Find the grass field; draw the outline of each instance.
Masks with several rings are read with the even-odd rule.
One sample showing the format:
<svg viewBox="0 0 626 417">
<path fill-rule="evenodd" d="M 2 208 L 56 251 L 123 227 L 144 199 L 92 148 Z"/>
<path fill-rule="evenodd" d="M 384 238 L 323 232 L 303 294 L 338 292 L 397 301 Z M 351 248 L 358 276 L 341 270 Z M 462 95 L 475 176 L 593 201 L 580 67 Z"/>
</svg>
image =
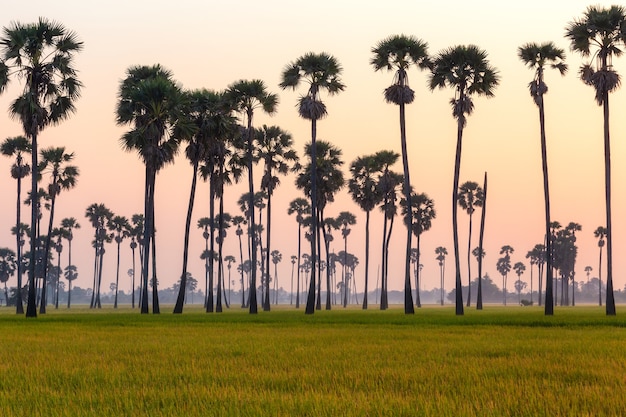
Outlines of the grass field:
<svg viewBox="0 0 626 417">
<path fill-rule="evenodd" d="M 7 308 L 0 309 L 0 416 L 437 416 L 618 416 L 626 413 L 626 316 L 607 317 L 600 307 L 557 308 L 553 317 L 545 317 L 539 307 L 489 307 L 480 312 L 468 308 L 464 317 L 455 317 L 453 308 L 422 308 L 412 316 L 405 316 L 402 309 L 317 311 L 312 317 L 286 307 L 252 316 L 237 308 L 220 314 L 207 314 L 198 309 L 187 309 L 183 315 L 170 314 L 142 315 L 128 309 L 113 310 L 109 307 L 96 312 L 85 309 L 58 310 L 28 321 Z"/>
</svg>

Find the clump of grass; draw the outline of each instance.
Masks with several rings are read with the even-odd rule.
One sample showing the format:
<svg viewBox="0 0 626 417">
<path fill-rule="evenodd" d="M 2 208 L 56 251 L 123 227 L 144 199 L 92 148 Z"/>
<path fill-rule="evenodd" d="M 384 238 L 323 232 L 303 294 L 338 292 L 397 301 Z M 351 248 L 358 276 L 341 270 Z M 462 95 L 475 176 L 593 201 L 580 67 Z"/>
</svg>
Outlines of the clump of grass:
<svg viewBox="0 0 626 417">
<path fill-rule="evenodd" d="M 421 415 L 454 416 L 553 415 L 612 415 L 626 407 L 626 399 L 613 390 L 624 381 L 623 370 L 626 363 L 624 317 L 606 317 L 600 308 L 559 309 L 554 317 L 545 317 L 539 308 L 489 308 L 481 312 L 467 309 L 465 317 L 457 317 L 450 308 L 425 308 L 408 317 L 399 308 L 387 311 L 347 309 L 317 312 L 312 316 L 286 308 L 254 315 L 238 309 L 219 314 L 207 314 L 198 309 L 189 309 L 182 315 L 142 315 L 128 309 L 99 311 L 54 311 L 33 321 L 7 313 L 0 313 L 0 415 L 30 415 L 71 416 L 97 415 L 210 416 L 299 415 L 306 416 Z"/>
</svg>

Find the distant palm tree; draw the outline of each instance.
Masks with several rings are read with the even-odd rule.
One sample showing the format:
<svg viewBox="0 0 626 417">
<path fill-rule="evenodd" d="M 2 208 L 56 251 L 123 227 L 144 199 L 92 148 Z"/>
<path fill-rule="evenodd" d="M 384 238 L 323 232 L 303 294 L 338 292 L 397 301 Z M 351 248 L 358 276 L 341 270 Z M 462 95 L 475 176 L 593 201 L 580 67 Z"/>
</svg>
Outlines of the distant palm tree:
<svg viewBox="0 0 626 417">
<path fill-rule="evenodd" d="M 452 87 L 455 91 L 455 96 L 450 102 L 452 106 L 452 115 L 457 121 L 457 140 L 454 173 L 452 218 L 456 276 L 456 315 L 463 315 L 463 306 L 458 235 L 457 206 L 461 160 L 463 131 L 466 124 L 466 117 L 473 112 L 474 106 L 472 95 L 483 95 L 487 97 L 493 97 L 495 89 L 499 82 L 499 77 L 496 70 L 489 64 L 486 52 L 473 45 L 467 46 L 457 46 L 446 49 L 438 54 L 433 63 L 433 69 L 430 79 L 430 89 Z"/>
<path fill-rule="evenodd" d="M 7 283 L 8 279 L 15 274 L 17 267 L 16 257 L 16 253 L 12 250 L 8 248 L 0 248 L 0 282 L 4 284 L 5 305 L 9 306 L 9 300 L 8 296 Z M 20 287 L 18 287 L 17 296 L 16 298 L 20 298 Z"/>
<path fill-rule="evenodd" d="M 482 310 L 483 306 L 482 291 L 482 273 L 483 259 L 485 255 L 485 252 L 483 248 L 485 226 L 487 202 L 488 178 L 487 172 L 484 173 L 483 188 L 483 202 L 481 210 L 481 215 L 478 247 L 475 249 L 477 253 L 471 252 L 477 257 L 478 269 L 477 301 L 476 306 L 477 310 Z"/>
<path fill-rule="evenodd" d="M 271 253 L 272 262 L 274 265 L 274 292 L 275 300 L 274 304 L 278 304 L 278 281 L 277 264 L 281 262 L 282 260 L 282 254 L 277 250 L 272 250 Z"/>
<path fill-rule="evenodd" d="M 479 266 L 478 269 L 478 276 L 477 280 L 478 284 L 477 295 L 477 299 L 476 306 L 477 310 L 482 310 L 483 307 L 482 302 L 482 262 L 486 254 L 485 250 L 482 249 L 482 245 L 478 244 L 480 245 L 472 250 L 472 254 L 476 259 Z"/>
<path fill-rule="evenodd" d="M 470 262 L 471 258 L 472 219 L 476 207 L 482 207 L 484 198 L 483 189 L 476 182 L 470 181 L 466 181 L 459 187 L 457 200 L 460 207 L 468 213 L 469 219 L 467 255 L 468 277 L 468 284 L 467 307 L 471 306 L 471 283 L 472 279 Z"/>
<path fill-rule="evenodd" d="M 575 20 L 566 27 L 566 36 L 570 41 L 572 50 L 578 52 L 584 57 L 595 59 L 595 67 L 589 63 L 583 65 L 580 69 L 579 73 L 583 82 L 594 88 L 596 102 L 603 107 L 604 152 L 605 172 L 606 227 L 607 265 L 606 292 L 606 315 L 616 315 L 613 287 L 612 259 L 612 227 L 611 204 L 611 181 L 609 111 L 609 94 L 620 86 L 620 78 L 617 72 L 613 69 L 612 57 L 621 55 L 624 47 L 626 19 L 626 10 L 621 6 L 614 5 L 606 9 L 599 6 L 589 6 L 585 12 L 583 18 Z"/>
<path fill-rule="evenodd" d="M 526 270 L 526 266 L 521 262 L 518 262 L 513 265 L 513 269 L 518 277 L 518 279 L 515 284 L 515 287 L 518 294 L 518 304 L 521 304 L 521 292 L 525 287 L 526 289 L 526 283 L 521 281 L 521 276 L 524 272 Z"/>
<path fill-rule="evenodd" d="M 350 167 L 351 177 L 349 181 L 349 192 L 352 198 L 366 214 L 365 231 L 365 282 L 363 304 L 362 308 L 367 310 L 368 304 L 369 260 L 369 252 L 370 235 L 369 231 L 370 219 L 370 213 L 382 199 L 382 196 L 376 181 L 375 175 L 382 170 L 382 165 L 374 154 L 360 157 L 353 161 Z"/>
<path fill-rule="evenodd" d="M 117 245 L 116 277 L 115 286 L 114 308 L 118 308 L 119 273 L 120 265 L 120 252 L 121 244 L 125 238 L 130 237 L 130 224 L 127 218 L 123 216 L 115 215 L 107 222 L 107 228 L 114 233 L 114 239 Z"/>
<path fill-rule="evenodd" d="M 139 245 L 140 263 L 143 264 L 143 247 L 142 247 L 144 227 L 144 217 L 140 214 L 134 214 L 131 218 L 132 225 L 130 231 L 130 235 L 131 239 L 130 246 L 132 253 L 132 273 L 131 286 L 132 290 L 131 303 L 133 310 L 135 307 L 135 280 L 136 274 L 135 251 Z"/>
<path fill-rule="evenodd" d="M 440 267 L 440 303 L 443 307 L 444 303 L 444 284 L 445 264 L 445 260 L 448 253 L 447 248 L 439 246 L 434 250 L 437 256 L 436 259 Z"/>
<path fill-rule="evenodd" d="M 70 217 L 62 219 L 61 224 L 61 228 L 65 230 L 63 237 L 67 240 L 68 244 L 68 264 L 65 275 L 68 280 L 68 302 L 67 307 L 70 308 L 71 300 L 71 294 L 72 282 L 76 277 L 76 267 L 72 263 L 72 243 L 74 236 L 74 229 L 80 229 L 80 225 L 74 217 Z"/>
<path fill-rule="evenodd" d="M 26 137 L 32 141 L 31 164 L 31 196 L 33 201 L 38 201 L 38 135 L 45 127 L 56 124 L 69 117 L 75 110 L 74 101 L 79 97 L 82 84 L 76 77 L 77 73 L 73 66 L 74 55 L 82 49 L 83 43 L 79 41 L 74 33 L 68 30 L 62 25 L 40 17 L 36 23 L 26 24 L 15 22 L 3 29 L 3 35 L 0 39 L 2 47 L 0 74 L 0 86 L 5 86 L 8 72 L 17 79 L 27 81 L 22 93 L 12 104 L 9 111 L 11 115 L 20 120 Z M 27 317 L 36 317 L 35 260 L 36 256 L 38 208 L 36 204 L 31 204 L 31 213 L 30 266 Z"/>
<path fill-rule="evenodd" d="M 343 294 L 344 294 L 343 303 L 344 309 L 347 305 L 347 293 L 346 289 L 348 288 L 347 279 L 347 266 L 348 262 L 347 258 L 348 254 L 348 237 L 351 231 L 351 229 L 347 226 L 356 225 L 356 217 L 351 213 L 347 211 L 341 211 L 336 219 L 338 223 L 342 226 L 341 230 L 344 243 L 344 250 L 339 252 L 339 262 L 341 263 L 343 268 L 342 273 L 342 287 L 344 290 Z M 343 257 L 341 256 L 343 252 Z"/>
<path fill-rule="evenodd" d="M 544 81 L 544 71 L 546 64 L 559 71 L 561 75 L 565 75 L 568 67 L 565 63 L 565 54 L 563 50 L 557 47 L 551 41 L 542 44 L 530 43 L 525 44 L 518 48 L 518 57 L 531 69 L 535 69 L 535 76 L 529 84 L 529 90 L 532 97 L 539 110 L 540 133 L 544 190 L 545 218 L 545 235 L 550 237 L 550 226 L 551 222 L 547 156 L 547 148 L 545 126 L 544 94 L 549 90 Z M 552 259 L 549 255 L 546 259 L 547 268 L 546 281 L 546 293 L 545 314 L 552 315 L 554 306 L 552 289 L 553 285 Z M 546 252 L 552 254 L 551 241 L 546 239 Z M 541 287 L 540 294 L 539 305 L 541 305 Z"/>
<path fill-rule="evenodd" d="M 272 197 L 275 189 L 280 184 L 280 180 L 277 174 L 285 175 L 290 171 L 298 170 L 298 157 L 296 152 L 293 148 L 293 138 L 288 132 L 284 131 L 277 126 L 264 126 L 256 132 L 257 151 L 256 155 L 264 164 L 264 172 L 261 182 L 261 189 L 267 193 L 266 230 L 266 247 L 269 254 L 273 254 L 271 247 L 271 221 Z M 263 302 L 263 310 L 270 311 L 269 285 L 269 280 L 266 280 L 265 299 Z M 270 277 L 270 263 L 268 259 L 266 262 L 266 275 Z"/>
<path fill-rule="evenodd" d="M 0 151 L 3 155 L 16 158 L 11 168 L 11 175 L 17 182 L 17 190 L 16 231 L 21 226 L 21 180 L 30 174 L 30 165 L 24 162 L 23 155 L 31 152 L 32 146 L 29 138 L 22 136 L 16 136 L 18 137 L 8 138 L 1 144 Z M 22 284 L 22 238 L 19 233 L 16 233 L 17 242 L 16 247 L 17 277 L 17 287 L 21 292 Z M 22 299 L 19 295 L 16 299 L 16 314 L 24 314 Z M 0 91 L 4 88 L 3 77 L 5 67 L 2 62 L 0 65 Z"/>
<path fill-rule="evenodd" d="M 116 111 L 116 123 L 121 126 L 128 125 L 132 128 L 122 136 L 121 143 L 125 151 L 138 151 L 145 166 L 144 215 L 143 252 L 141 314 L 148 314 L 148 271 L 152 259 L 152 267 L 153 314 L 160 313 L 155 265 L 156 265 L 154 237 L 155 187 L 157 174 L 167 163 L 172 163 L 178 151 L 181 140 L 190 137 L 194 132 L 194 126 L 186 115 L 188 96 L 184 94 L 181 88 L 173 79 L 172 73 L 157 64 L 152 66 L 134 66 L 127 70 L 125 79 L 121 82 L 118 95 L 119 99 Z"/>
<path fill-rule="evenodd" d="M 239 268 L 241 284 L 242 303 L 241 307 L 245 309 L 245 285 L 243 264 L 244 264 L 243 256 L 242 241 L 243 230 L 240 224 L 246 224 L 246 219 L 242 216 L 234 216 L 231 220 L 233 225 L 237 227 L 236 232 L 235 232 L 238 238 L 239 243 L 240 261 L 240 270 Z"/>
<path fill-rule="evenodd" d="M 498 271 L 502 276 L 503 282 L 503 304 L 506 305 L 507 301 L 507 284 L 508 274 L 511 270 L 511 264 L 510 255 L 515 251 L 512 247 L 508 245 L 504 245 L 501 249 L 499 253 L 504 256 L 498 259 L 496 267 Z"/>
<path fill-rule="evenodd" d="M 278 95 L 268 92 L 264 82 L 260 80 L 239 80 L 229 86 L 226 92 L 226 96 L 242 116 L 246 124 L 247 156 L 247 163 L 249 190 L 249 213 L 248 220 L 250 230 L 255 231 L 254 205 L 253 203 L 254 193 L 253 170 L 253 141 L 254 137 L 253 122 L 254 111 L 259 108 L 269 115 L 275 114 L 278 102 Z M 251 268 L 250 301 L 249 310 L 250 314 L 256 314 L 258 310 L 256 291 L 256 267 Z M 254 233 L 251 236 L 253 249 L 251 258 L 252 266 L 256 265 L 256 237 Z"/>
<path fill-rule="evenodd" d="M 310 173 L 317 173 L 317 120 L 324 118 L 327 114 L 326 106 L 321 100 L 320 94 L 321 90 L 325 90 L 331 95 L 344 91 L 345 87 L 340 78 L 342 69 L 335 57 L 325 53 L 307 53 L 285 67 L 283 71 L 279 86 L 283 89 L 291 88 L 295 90 L 302 82 L 307 83 L 309 87 L 306 94 L 301 97 L 298 104 L 299 115 L 306 120 L 311 120 L 311 143 L 309 147 L 311 166 Z M 319 229 L 318 224 L 318 208 L 317 175 L 311 175 L 311 191 L 310 196 L 311 200 L 312 220 L 311 261 L 312 261 L 311 276 L 306 306 L 305 314 L 313 314 L 315 306 L 315 280 L 318 258 Z"/>
<path fill-rule="evenodd" d="M 530 280 L 531 294 L 531 304 L 533 301 L 533 281 L 532 266 L 537 264 L 538 276 L 538 302 L 541 307 L 542 303 L 542 278 L 544 265 L 546 262 L 546 255 L 545 257 L 546 250 L 544 244 L 536 244 L 532 250 L 527 252 L 526 258 L 530 259 L 530 264 L 531 276 Z"/>
<path fill-rule="evenodd" d="M 392 35 L 378 43 L 372 50 L 373 56 L 370 61 L 375 71 L 383 70 L 394 71 L 394 83 L 385 89 L 384 94 L 386 102 L 399 105 L 400 138 L 401 142 L 404 182 L 403 190 L 406 201 L 410 201 L 411 184 L 409 174 L 408 156 L 405 120 L 405 105 L 414 102 L 415 93 L 409 86 L 408 81 L 407 70 L 414 65 L 422 70 L 430 68 L 431 63 L 428 56 L 427 43 L 415 37 L 403 35 Z M 414 314 L 410 277 L 410 262 L 412 231 L 411 227 L 412 221 L 407 224 L 407 241 L 405 255 L 405 314 Z"/>
<path fill-rule="evenodd" d="M 101 308 L 100 292 L 102 277 L 103 258 L 105 251 L 104 244 L 112 241 L 113 235 L 108 233 L 106 226 L 113 217 L 113 213 L 103 204 L 93 203 L 86 210 L 85 217 L 87 217 L 94 228 L 94 239 L 92 243 L 95 251 L 94 262 L 94 272 L 92 298 L 90 304 L 90 308 Z"/>
<path fill-rule="evenodd" d="M 300 197 L 291 201 L 287 211 L 289 215 L 296 213 L 296 220 L 298 224 L 298 246 L 297 265 L 300 265 L 301 261 L 301 246 L 302 228 L 304 221 L 304 216 L 311 214 L 311 207 L 309 201 Z M 300 274 L 301 268 L 298 268 L 297 274 L 296 297 L 296 308 L 299 308 L 300 302 Z"/>
<path fill-rule="evenodd" d="M 41 161 L 38 168 L 39 176 L 49 172 L 50 177 L 50 181 L 47 192 L 50 197 L 50 212 L 48 230 L 45 241 L 44 254 L 44 259 L 49 258 L 55 210 L 56 198 L 62 190 L 68 190 L 75 187 L 79 171 L 76 166 L 67 164 L 73 161 L 74 157 L 74 153 L 66 153 L 64 147 L 51 147 L 41 150 Z M 40 308 L 40 314 L 45 314 L 47 301 L 46 292 L 46 281 L 44 278 L 42 289 L 42 294 Z M 47 264 L 44 262 L 44 277 L 47 276 Z"/>
<path fill-rule="evenodd" d="M 600 226 L 594 231 L 594 236 L 598 239 L 599 255 L 598 269 L 599 295 L 598 302 L 599 300 L 599 306 L 602 306 L 602 254 L 606 241 L 605 239 L 607 235 L 607 228 Z"/>
<path fill-rule="evenodd" d="M 293 285 L 294 271 L 296 263 L 297 263 L 298 257 L 294 255 L 292 255 L 290 259 L 291 259 L 292 268 L 291 277 L 290 297 L 290 304 L 293 304 Z"/>
</svg>

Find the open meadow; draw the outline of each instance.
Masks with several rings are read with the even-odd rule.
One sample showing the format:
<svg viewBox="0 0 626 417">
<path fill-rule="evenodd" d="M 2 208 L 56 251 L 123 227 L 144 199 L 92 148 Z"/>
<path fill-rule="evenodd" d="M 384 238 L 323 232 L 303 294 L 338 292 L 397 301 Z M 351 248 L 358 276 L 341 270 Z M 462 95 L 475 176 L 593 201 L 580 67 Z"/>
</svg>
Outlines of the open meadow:
<svg viewBox="0 0 626 417">
<path fill-rule="evenodd" d="M 618 416 L 626 410 L 626 314 L 608 317 L 600 307 L 557 308 L 553 317 L 545 317 L 540 307 L 488 307 L 484 310 L 467 309 L 465 316 L 455 317 L 453 307 L 427 307 L 407 317 L 399 307 L 387 311 L 347 309 L 316 312 L 312 317 L 288 307 L 276 308 L 271 312 L 252 315 L 238 308 L 219 314 L 207 314 L 197 308 L 186 308 L 184 315 L 166 313 L 159 315 L 141 315 L 127 308 L 114 310 L 108 307 L 98 311 L 85 309 L 57 310 L 30 320 L 14 314 L 13 309 L 0 308 L 0 416 L 259 416 L 407 416 L 411 415 L 432 416 Z"/>
</svg>

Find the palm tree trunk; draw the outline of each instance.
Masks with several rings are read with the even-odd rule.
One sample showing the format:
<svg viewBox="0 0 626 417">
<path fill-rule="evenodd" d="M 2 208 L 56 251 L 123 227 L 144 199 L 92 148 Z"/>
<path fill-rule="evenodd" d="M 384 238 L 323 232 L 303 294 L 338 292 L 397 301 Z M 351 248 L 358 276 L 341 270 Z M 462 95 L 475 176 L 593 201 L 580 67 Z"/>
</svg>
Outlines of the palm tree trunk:
<svg viewBox="0 0 626 417">
<path fill-rule="evenodd" d="M 317 194 L 317 162 L 316 158 L 317 154 L 316 143 L 316 119 L 311 119 L 311 133 L 312 137 L 311 148 L 311 208 L 312 223 L 311 254 L 311 273 L 305 310 L 305 314 L 313 314 L 315 306 L 315 285 L 316 271 L 318 263 L 317 254 L 318 221 Z"/>
<path fill-rule="evenodd" d="M 420 253 L 421 233 L 418 232 L 416 239 L 416 252 L 417 250 L 416 259 L 415 275 L 416 277 L 416 306 L 421 309 L 420 286 Z"/>
<path fill-rule="evenodd" d="M 51 195 L 50 214 L 48 228 L 44 250 L 42 270 L 43 270 L 42 295 L 41 299 L 40 308 L 40 314 L 46 314 L 47 296 L 47 286 L 48 264 L 53 224 L 55 209 L 56 191 Z M 56 178 L 53 177 L 52 183 L 56 183 Z"/>
<path fill-rule="evenodd" d="M 257 245 L 256 238 L 256 232 L 254 212 L 254 194 L 253 171 L 253 142 L 252 119 L 252 114 L 251 110 L 248 114 L 248 132 L 248 154 L 247 156 L 249 192 L 249 200 L 248 204 L 249 218 L 249 227 L 251 231 L 251 244 L 252 248 L 251 253 L 251 274 L 249 290 L 249 314 L 258 314 L 256 279 L 256 260 L 256 249 Z"/>
<path fill-rule="evenodd" d="M 388 221 L 386 213 L 384 211 L 383 216 L 383 227 L 381 259 L 382 266 L 381 283 L 380 308 L 380 310 L 386 310 L 386 292 L 385 288 L 386 278 L 386 241 L 387 227 Z M 382 207 L 387 207 L 388 203 L 389 202 L 386 196 Z"/>
<path fill-rule="evenodd" d="M 28 278 L 29 284 L 27 304 L 26 317 L 37 317 L 36 302 L 35 271 L 37 243 L 37 238 L 38 200 L 38 190 L 37 186 L 38 176 L 38 161 L 37 134 L 33 133 L 31 139 L 32 144 L 31 147 L 31 220 L 30 243 L 30 259 L 29 274 Z"/>
<path fill-rule="evenodd" d="M 550 204 L 547 157 L 547 145 L 545 127 L 545 121 L 543 95 L 539 96 L 539 110 L 541 143 L 542 165 L 544 189 L 545 213 L 546 247 L 546 290 L 544 315 L 554 315 L 553 274 L 552 261 L 552 243 L 550 226 L 551 222 L 550 209 Z"/>
<path fill-rule="evenodd" d="M 472 212 L 469 215 L 469 220 L 468 243 L 467 255 L 468 277 L 468 286 L 467 301 L 466 306 L 469 307 L 471 306 L 471 281 L 472 283 L 471 274 L 471 248 L 472 226 Z"/>
<path fill-rule="evenodd" d="M 120 259 L 120 253 L 121 239 L 120 242 L 117 242 L 117 252 L 116 273 L 116 282 L 115 293 L 114 304 L 114 308 L 118 308 L 118 301 L 119 281 Z"/>
<path fill-rule="evenodd" d="M 606 315 L 616 315 L 616 311 L 613 287 L 612 270 L 612 230 L 611 199 L 611 173 L 609 119 L 609 95 L 607 90 L 603 95 L 604 135 L 604 150 L 605 172 L 605 188 L 606 210 L 606 224 L 607 232 L 606 236 L 607 258 L 606 296 Z"/>
<path fill-rule="evenodd" d="M 316 307 L 315 305 L 316 310 L 321 310 L 321 285 L 322 265 L 321 261 L 322 255 L 321 244 L 322 238 L 322 234 L 324 234 L 324 224 L 323 207 L 318 212 L 318 220 L 317 225 L 318 225 L 316 242 L 317 240 L 317 252 L 318 256 L 317 269 Z"/>
<path fill-rule="evenodd" d="M 481 211 L 481 217 L 479 237 L 479 241 L 478 272 L 478 278 L 477 301 L 476 306 L 478 311 L 483 309 L 482 296 L 482 274 L 483 246 L 485 223 L 486 214 L 487 196 L 487 173 L 486 171 L 484 176 L 483 195 L 483 203 Z"/>
<path fill-rule="evenodd" d="M 366 213 L 366 224 L 365 229 L 366 227 L 365 248 L 365 276 L 364 291 L 364 295 L 362 309 L 366 310 L 368 307 L 368 289 L 369 267 L 369 231 L 370 213 L 369 209 Z"/>
<path fill-rule="evenodd" d="M 267 258 L 265 268 L 265 273 L 266 277 L 265 282 L 265 299 L 263 303 L 263 307 L 264 311 L 270 311 L 270 298 L 269 294 L 270 288 L 269 284 L 270 278 L 270 264 L 271 242 L 271 202 L 272 192 L 268 189 L 266 220 L 267 229 L 266 234 L 266 242 Z"/>
<path fill-rule="evenodd" d="M 187 269 L 189 249 L 190 228 L 193 211 L 195 196 L 197 181 L 198 160 L 196 159 L 193 163 L 193 174 L 189 199 L 185 227 L 182 270 L 181 277 L 181 283 L 179 289 L 179 291 L 173 313 L 176 314 L 181 314 L 183 311 L 184 297 L 186 289 L 187 277 Z"/>
<path fill-rule="evenodd" d="M 135 307 L 135 273 L 136 269 L 135 260 L 135 250 L 136 249 L 132 248 L 132 275 L 133 273 L 131 280 L 131 304 L 133 310 Z"/>
<path fill-rule="evenodd" d="M 460 265 L 458 227 L 457 209 L 458 193 L 460 170 L 462 146 L 463 122 L 462 116 L 460 116 L 458 120 L 457 135 L 457 142 L 455 159 L 454 174 L 452 200 L 453 239 L 455 261 L 456 277 L 455 281 L 456 295 L 456 315 L 463 315 L 464 313 L 463 309 L 462 288 Z"/>
<path fill-rule="evenodd" d="M 208 254 L 208 269 L 207 267 L 208 275 L 207 299 L 206 306 L 206 312 L 210 313 L 214 311 L 214 296 L 213 292 L 214 284 L 214 244 L 215 240 L 214 236 L 215 224 L 215 209 L 214 205 L 215 199 L 215 179 L 211 177 L 209 185 L 209 216 L 211 220 L 211 224 L 209 229 L 210 241 L 210 248 Z M 210 168 L 211 176 L 213 176 L 213 164 L 210 164 Z"/>
<path fill-rule="evenodd" d="M 17 183 L 17 204 L 16 227 L 16 239 L 17 245 L 16 245 L 17 273 L 17 285 L 16 308 L 16 314 L 24 314 L 24 308 L 21 294 L 22 284 L 22 238 L 20 230 L 21 226 L 21 178 L 18 174 Z"/>
<path fill-rule="evenodd" d="M 143 236 L 144 241 L 143 246 L 142 286 L 141 307 L 141 314 L 149 314 L 148 299 L 148 285 L 149 263 L 153 224 L 153 219 L 151 207 L 153 191 L 153 186 L 156 172 L 147 165 L 146 168 L 146 182 L 144 216 L 145 222 Z"/>
<path fill-rule="evenodd" d="M 298 224 L 298 255 L 297 264 L 298 266 L 297 271 L 296 294 L 296 308 L 299 309 L 300 305 L 300 290 L 301 272 L 300 268 L 301 258 L 301 221 L 299 221 Z"/>
<path fill-rule="evenodd" d="M 599 275 L 598 279 L 599 293 L 599 299 L 598 297 L 599 302 L 599 306 L 602 306 L 602 292 L 601 287 L 602 289 L 602 273 L 601 275 L 602 269 L 602 246 L 600 247 L 599 260 L 599 271 L 598 275 Z"/>
<path fill-rule="evenodd" d="M 226 288 L 223 284 L 223 245 L 224 237 L 223 232 L 224 228 L 223 219 L 224 214 L 223 193 L 223 188 L 220 192 L 219 201 L 219 213 L 218 232 L 219 236 L 218 257 L 218 276 L 217 289 L 216 312 L 220 313 L 223 311 L 222 306 L 222 300 L 223 290 Z M 220 166 L 220 181 L 222 178 L 222 170 L 223 162 Z M 229 303 L 226 300 L 227 308 Z M 220 187 L 223 187 L 221 184 Z"/>
<path fill-rule="evenodd" d="M 68 239 L 68 271 L 70 275 L 67 276 L 72 277 L 73 270 L 72 272 L 71 268 L 72 265 L 71 260 L 72 249 L 71 242 L 72 244 L 72 239 Z M 69 310 L 71 303 L 71 295 L 72 279 L 68 279 L 68 298 L 67 307 Z"/>
<path fill-rule="evenodd" d="M 158 294 L 158 283 L 156 263 L 156 247 L 155 234 L 155 230 L 153 227 L 152 234 L 152 254 L 153 252 L 152 261 L 152 289 L 153 303 L 152 310 L 153 314 L 160 314 L 160 306 Z M 153 210 L 153 219 L 154 217 L 154 212 Z M 154 209 L 154 205 L 151 207 Z"/>
<path fill-rule="evenodd" d="M 410 262 L 412 239 L 412 225 L 413 221 L 412 216 L 412 211 L 409 209 L 407 214 L 410 219 L 407 226 L 407 233 L 405 254 L 404 305 L 405 314 L 414 314 L 414 308 L 412 294 L 410 275 Z M 400 103 L 399 108 L 402 157 L 404 178 L 404 190 L 405 197 L 408 207 L 410 207 L 411 197 L 408 158 L 406 138 L 405 113 L 405 107 L 404 103 Z"/>
</svg>

